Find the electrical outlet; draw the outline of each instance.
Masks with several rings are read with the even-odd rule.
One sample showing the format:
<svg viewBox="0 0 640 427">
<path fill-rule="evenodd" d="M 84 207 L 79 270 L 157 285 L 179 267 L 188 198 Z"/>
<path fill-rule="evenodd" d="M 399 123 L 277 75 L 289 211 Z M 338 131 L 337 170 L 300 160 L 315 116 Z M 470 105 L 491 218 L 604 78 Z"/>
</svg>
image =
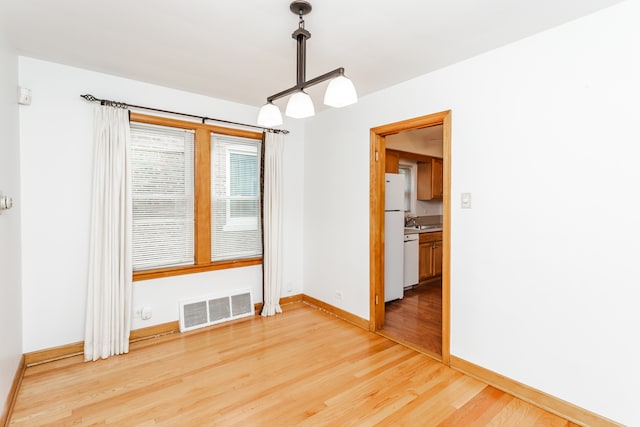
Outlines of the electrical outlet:
<svg viewBox="0 0 640 427">
<path fill-rule="evenodd" d="M 151 319 L 152 315 L 152 309 L 149 307 L 143 307 L 141 311 L 141 319 L 143 320 L 147 320 Z"/>
<path fill-rule="evenodd" d="M 137 319 L 141 319 L 142 315 L 142 310 L 143 309 L 139 308 L 135 310 L 134 314 L 134 318 Z"/>
<path fill-rule="evenodd" d="M 342 300 L 343 298 L 343 292 L 341 291 L 336 291 L 335 294 L 335 298 L 338 300 Z"/>
</svg>

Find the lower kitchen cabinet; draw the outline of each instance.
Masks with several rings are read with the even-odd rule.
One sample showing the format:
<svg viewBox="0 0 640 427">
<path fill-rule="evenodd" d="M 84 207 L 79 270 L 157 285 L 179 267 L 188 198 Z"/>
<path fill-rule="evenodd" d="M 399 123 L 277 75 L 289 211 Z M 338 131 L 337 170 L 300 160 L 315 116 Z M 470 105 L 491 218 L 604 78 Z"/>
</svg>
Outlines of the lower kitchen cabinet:
<svg viewBox="0 0 640 427">
<path fill-rule="evenodd" d="M 432 261 L 431 252 L 432 243 L 419 243 L 419 281 L 422 281 L 428 279 L 430 274 Z"/>
<path fill-rule="evenodd" d="M 420 234 L 419 247 L 419 280 L 421 281 L 436 277 L 442 274 L 442 232 L 435 232 L 433 233 L 424 233 Z"/>
<path fill-rule="evenodd" d="M 442 275 L 442 240 L 433 243 L 432 247 L 433 269 L 433 275 L 438 276 Z"/>
</svg>

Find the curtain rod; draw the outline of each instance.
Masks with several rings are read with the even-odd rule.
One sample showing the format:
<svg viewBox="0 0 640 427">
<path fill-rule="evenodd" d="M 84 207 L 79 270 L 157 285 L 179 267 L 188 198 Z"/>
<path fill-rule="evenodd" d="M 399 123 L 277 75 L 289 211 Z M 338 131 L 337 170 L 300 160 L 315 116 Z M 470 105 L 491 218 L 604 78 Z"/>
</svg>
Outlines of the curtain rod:
<svg viewBox="0 0 640 427">
<path fill-rule="evenodd" d="M 182 113 L 150 107 L 141 106 L 127 103 L 97 98 L 89 94 L 79 95 L 86 100 L 92 102 L 99 102 L 103 105 L 107 105 L 119 108 L 133 108 L 159 112 L 182 116 L 201 119 L 203 125 L 207 121 L 214 121 L 224 123 L 231 124 L 259 129 L 270 132 L 287 134 L 290 132 L 285 129 L 281 129 L 267 128 L 259 126 L 237 122 L 203 116 L 194 115 L 186 113 Z"/>
</svg>

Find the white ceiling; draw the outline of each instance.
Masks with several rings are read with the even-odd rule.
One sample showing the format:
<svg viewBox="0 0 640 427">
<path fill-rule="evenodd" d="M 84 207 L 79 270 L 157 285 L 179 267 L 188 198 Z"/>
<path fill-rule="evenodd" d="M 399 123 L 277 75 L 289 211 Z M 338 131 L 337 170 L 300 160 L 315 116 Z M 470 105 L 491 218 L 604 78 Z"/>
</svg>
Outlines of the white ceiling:
<svg viewBox="0 0 640 427">
<path fill-rule="evenodd" d="M 398 133 L 386 136 L 385 141 L 386 148 L 402 151 L 433 156 L 442 158 L 443 152 L 443 125 L 437 125 L 424 128 L 406 131 L 402 131 Z"/>
<path fill-rule="evenodd" d="M 268 96 L 295 85 L 296 45 L 290 34 L 297 28 L 297 17 L 289 11 L 289 0 L 0 0 L 0 25 L 19 54 L 148 82 L 256 106 L 263 104 Z M 341 66 L 354 82 L 360 96 L 365 95 L 509 43 L 617 3 L 622 0 L 393 0 L 312 0 L 313 11 L 306 18 L 306 28 L 313 34 L 307 43 L 307 80 Z M 324 84 L 310 90 L 318 109 L 322 103 L 316 99 L 324 90 Z"/>
</svg>

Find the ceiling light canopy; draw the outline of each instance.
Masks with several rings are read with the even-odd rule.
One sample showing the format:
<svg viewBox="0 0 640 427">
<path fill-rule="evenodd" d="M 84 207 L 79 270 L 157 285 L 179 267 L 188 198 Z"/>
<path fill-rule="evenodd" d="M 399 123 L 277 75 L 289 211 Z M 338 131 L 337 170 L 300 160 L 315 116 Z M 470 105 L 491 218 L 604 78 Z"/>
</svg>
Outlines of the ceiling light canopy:
<svg viewBox="0 0 640 427">
<path fill-rule="evenodd" d="M 313 116 L 315 112 L 312 100 L 303 89 L 331 79 L 324 97 L 324 104 L 333 107 L 340 108 L 357 102 L 357 95 L 354 85 L 344 74 L 344 68 L 339 68 L 307 81 L 305 76 L 306 72 L 306 40 L 312 36 L 305 28 L 303 16 L 311 12 L 311 4 L 305 1 L 293 1 L 290 6 L 291 11 L 299 16 L 299 27 L 293 32 L 292 36 L 297 42 L 297 82 L 295 86 L 268 97 L 266 104 L 262 106 L 259 112 L 257 121 L 258 125 L 270 127 L 282 124 L 282 116 L 279 109 L 272 101 L 291 95 L 286 108 L 285 115 L 294 118 L 303 118 Z"/>
</svg>

